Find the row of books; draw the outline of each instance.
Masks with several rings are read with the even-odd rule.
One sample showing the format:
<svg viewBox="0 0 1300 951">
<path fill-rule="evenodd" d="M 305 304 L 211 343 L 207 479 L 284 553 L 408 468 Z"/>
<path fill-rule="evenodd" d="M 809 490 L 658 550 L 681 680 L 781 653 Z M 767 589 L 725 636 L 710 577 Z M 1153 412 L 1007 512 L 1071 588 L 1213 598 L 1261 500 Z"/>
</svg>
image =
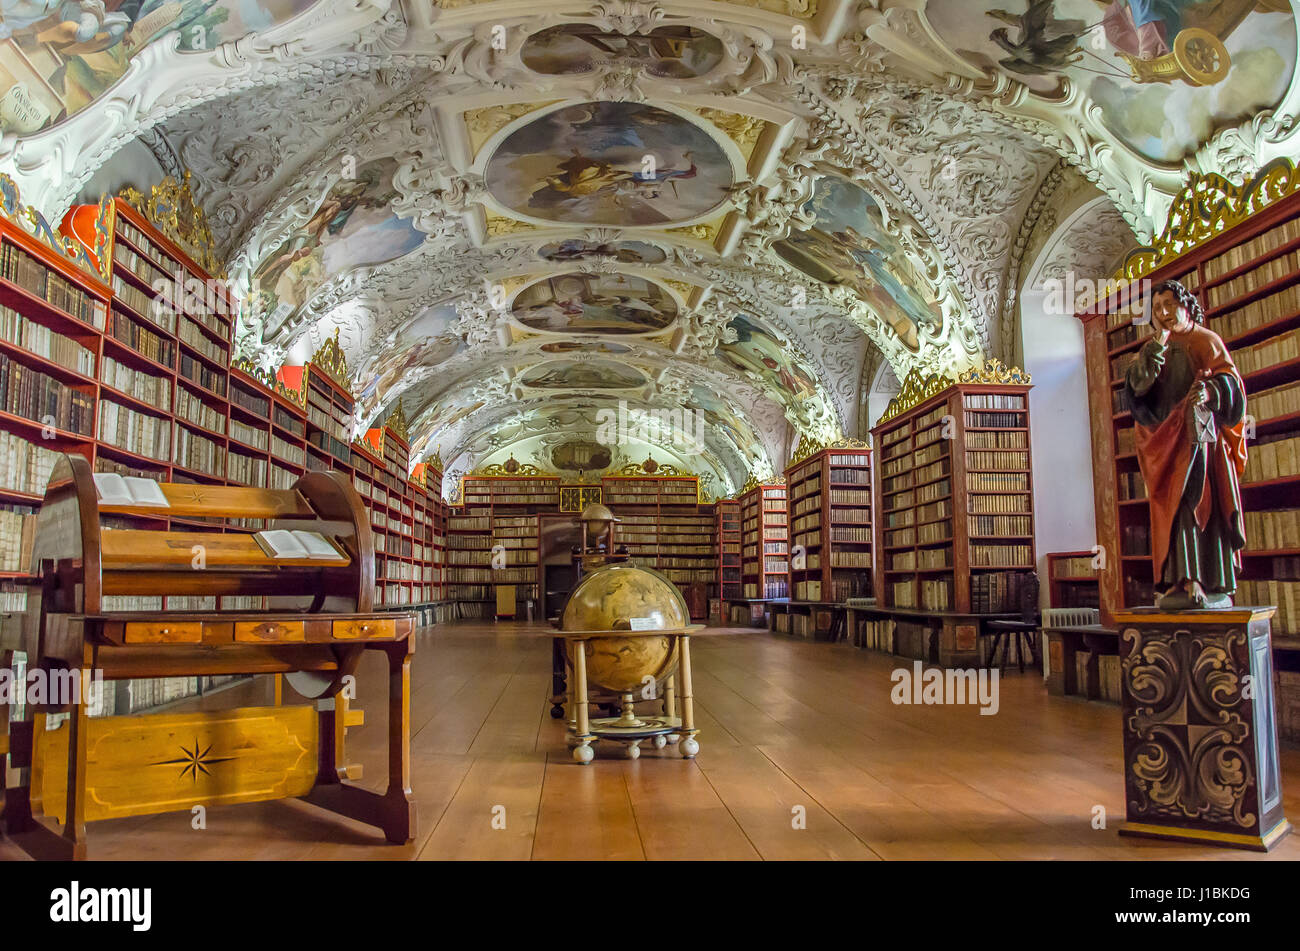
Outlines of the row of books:
<svg viewBox="0 0 1300 951">
<path fill-rule="evenodd" d="M 1005 429 L 1025 426 L 1025 417 L 1019 413 L 994 413 L 986 412 L 978 413 L 966 412 L 965 417 L 965 425 L 967 429 L 975 428 L 986 429 Z"/>
<path fill-rule="evenodd" d="M 265 451 L 268 447 L 268 430 L 258 428 L 231 417 L 228 421 L 228 433 L 231 438 L 253 448 Z"/>
<path fill-rule="evenodd" d="M 1237 604 L 1248 605 L 1276 605 L 1278 610 L 1272 622 L 1273 637 L 1284 636 L 1294 637 L 1300 634 L 1300 581 L 1275 580 L 1247 580 L 1238 582 L 1238 590 L 1234 599 Z"/>
<path fill-rule="evenodd" d="M 0 572 L 26 572 L 30 571 L 37 516 L 27 509 L 2 508 L 0 512 Z"/>
<path fill-rule="evenodd" d="M 1300 509 L 1246 511 L 1244 514 L 1243 524 L 1248 551 L 1273 551 L 1300 548 Z"/>
<path fill-rule="evenodd" d="M 155 296 L 142 290 L 124 279 L 119 274 L 114 274 L 111 282 L 114 292 L 114 302 L 129 309 L 133 316 L 144 319 L 169 335 L 174 335 L 176 327 L 176 318 L 175 311 L 167 302 L 158 300 Z"/>
<path fill-rule="evenodd" d="M 1029 468 L 1028 450 L 1014 451 L 977 450 L 973 451 L 967 450 L 966 455 L 966 461 L 968 469 L 982 470 L 1024 470 Z"/>
<path fill-rule="evenodd" d="M 232 451 L 227 457 L 227 480 L 250 486 L 260 486 L 265 484 L 267 472 L 267 463 L 265 459 L 245 456 Z"/>
<path fill-rule="evenodd" d="M 225 373 L 209 366 L 187 354 L 182 353 L 177 367 L 179 375 L 209 391 L 224 397 L 227 377 Z"/>
<path fill-rule="evenodd" d="M 1295 476 L 1300 473 L 1300 435 L 1267 442 L 1257 441 L 1250 447 L 1242 481 L 1248 483 L 1267 481 L 1280 478 Z"/>
<path fill-rule="evenodd" d="M 264 420 L 269 419 L 271 402 L 268 397 L 247 389 L 243 386 L 235 384 L 230 387 L 229 398 L 231 403 Z"/>
<path fill-rule="evenodd" d="M 70 389 L 55 378 L 10 359 L 7 355 L 0 353 L 0 410 L 80 435 L 90 435 L 93 431 L 93 395 Z"/>
<path fill-rule="evenodd" d="M 169 457 L 172 423 L 170 419 L 144 414 L 106 399 L 101 399 L 98 406 L 99 440 L 130 452 L 158 460 L 165 460 Z"/>
<path fill-rule="evenodd" d="M 1143 518 L 1134 522 L 1121 525 L 1121 551 L 1124 556 L 1147 556 L 1151 555 L 1149 523 L 1145 519 L 1145 512 Z"/>
<path fill-rule="evenodd" d="M 1300 271 L 1300 251 L 1294 251 L 1273 258 L 1230 280 L 1208 288 L 1206 297 L 1210 308 L 1218 307 L 1260 287 L 1286 278 Z"/>
<path fill-rule="evenodd" d="M 971 449 L 1028 449 L 1028 432 L 1023 430 L 1017 431 L 1012 431 L 981 431 L 971 432 L 966 435 L 966 448 Z"/>
<path fill-rule="evenodd" d="M 760 585 L 756 583 L 745 583 L 743 586 L 745 599 L 780 599 L 789 597 L 790 588 L 787 580 L 769 578 Z"/>
<path fill-rule="evenodd" d="M 1032 545 L 971 543 L 968 563 L 973 567 L 1007 567 L 1032 566 Z"/>
<path fill-rule="evenodd" d="M 1227 341 L 1257 328 L 1296 314 L 1300 309 L 1300 285 L 1293 284 L 1211 320 L 1211 328 Z"/>
<path fill-rule="evenodd" d="M 1031 497 L 1027 494 L 1019 493 L 1005 495 L 989 494 L 974 494 L 968 496 L 967 511 L 973 514 L 1028 514 L 1031 510 Z"/>
<path fill-rule="evenodd" d="M 969 491 L 982 492 L 1029 492 L 1029 473 L 997 473 L 975 472 L 967 474 L 967 487 Z"/>
<path fill-rule="evenodd" d="M 169 369 L 175 368 L 175 343 L 118 312 L 114 311 L 109 316 L 105 330 L 106 335 L 119 342 L 148 359 Z"/>
<path fill-rule="evenodd" d="M 175 413 L 178 418 L 194 424 L 217 434 L 224 434 L 226 429 L 226 415 L 203 401 L 193 394 L 182 388 L 178 388 L 175 400 Z"/>
<path fill-rule="evenodd" d="M 1121 501 L 1139 500 L 1147 498 L 1146 488 L 1140 472 L 1135 470 L 1130 472 L 1117 472 L 1118 496 Z"/>
<path fill-rule="evenodd" d="M 1073 556 L 1054 560 L 1054 570 L 1057 577 L 1095 577 L 1099 573 L 1093 564 L 1094 556 Z"/>
<path fill-rule="evenodd" d="M 1026 396 L 1019 394 L 989 394 L 966 394 L 964 398 L 964 407 L 969 410 L 1022 410 L 1026 408 Z"/>
<path fill-rule="evenodd" d="M 950 611 L 952 604 L 952 580 L 947 578 L 921 579 L 911 578 L 906 580 L 894 582 L 892 586 L 893 606 L 898 608 L 926 610 L 940 612 Z"/>
<path fill-rule="evenodd" d="M 1300 380 L 1251 394 L 1248 398 L 1248 413 L 1258 421 L 1263 421 L 1300 412 Z"/>
<path fill-rule="evenodd" d="M 72 339 L 56 332 L 38 322 L 31 320 L 9 307 L 0 306 L 0 337 L 25 350 L 67 369 L 90 377 L 94 375 L 95 356 L 94 352 Z"/>
<path fill-rule="evenodd" d="M 55 463 L 60 454 L 13 433 L 0 431 L 0 489 L 32 495 L 43 496 Z"/>
<path fill-rule="evenodd" d="M 951 527 L 947 521 L 940 521 L 917 525 L 917 538 L 918 544 L 928 544 L 948 541 L 951 537 Z"/>
<path fill-rule="evenodd" d="M 1240 374 L 1247 375 L 1283 363 L 1300 358 L 1300 330 L 1292 330 L 1249 347 L 1238 349 L 1233 352 L 1233 358 Z"/>
<path fill-rule="evenodd" d="M 100 330 L 104 329 L 107 306 L 105 302 L 85 292 L 23 250 L 5 241 L 0 247 L 0 278 L 20 286 L 64 313 Z"/>
<path fill-rule="evenodd" d="M 969 515 L 968 520 L 968 531 L 971 536 L 1031 536 L 1033 528 L 1031 516 L 1025 515 Z"/>
<path fill-rule="evenodd" d="M 857 468 L 832 468 L 829 473 L 830 482 L 835 485 L 869 485 L 871 481 L 870 469 L 862 466 Z"/>
<path fill-rule="evenodd" d="M 173 463 L 196 472 L 219 473 L 226 469 L 226 449 L 211 440 L 182 426 L 177 426 L 174 443 Z"/>
<path fill-rule="evenodd" d="M 1205 263 L 1204 269 L 1207 280 L 1213 281 L 1229 272 L 1244 266 L 1275 249 L 1300 238 L 1300 219 L 1291 219 L 1261 234 L 1253 239 L 1231 248 Z"/>
<path fill-rule="evenodd" d="M 1028 574 L 1020 572 L 984 572 L 971 575 L 971 610 L 975 613 L 1015 613 L 1021 610 L 1022 601 L 1028 581 Z"/>
<path fill-rule="evenodd" d="M 187 319 L 181 321 L 177 334 L 180 340 L 213 361 L 224 365 L 229 359 L 227 350 L 201 331 L 197 326 Z"/>
<path fill-rule="evenodd" d="M 102 359 L 100 379 L 103 383 L 125 394 L 156 407 L 163 411 L 171 404 L 171 394 L 172 384 L 170 379 L 153 375 L 137 370 L 106 355 Z"/>
</svg>

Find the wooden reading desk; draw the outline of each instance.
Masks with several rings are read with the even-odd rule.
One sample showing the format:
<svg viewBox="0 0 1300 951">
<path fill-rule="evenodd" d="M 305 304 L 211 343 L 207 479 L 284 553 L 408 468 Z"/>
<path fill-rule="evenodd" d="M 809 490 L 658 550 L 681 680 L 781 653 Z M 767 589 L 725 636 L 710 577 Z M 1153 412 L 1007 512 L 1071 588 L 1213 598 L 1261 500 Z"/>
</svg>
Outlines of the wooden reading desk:
<svg viewBox="0 0 1300 951">
<path fill-rule="evenodd" d="M 416 824 L 409 765 L 409 670 L 415 614 L 374 611 L 374 552 L 369 517 L 348 478 L 333 472 L 307 472 L 288 490 L 161 483 L 166 505 L 102 505 L 88 461 L 71 454 L 56 462 L 38 518 L 24 636 L 29 669 L 102 672 L 104 680 L 226 674 L 283 674 L 297 692 L 317 703 L 211 711 L 89 718 L 88 697 L 30 707 L 24 720 L 9 722 L 11 765 L 18 768 L 20 783 L 4 792 L 7 832 L 37 858 L 78 859 L 86 857 L 86 821 L 295 796 L 380 828 L 391 843 L 411 842 Z M 380 794 L 346 783 L 360 774 L 343 760 L 345 728 L 358 723 L 360 711 L 347 712 L 348 685 L 364 651 L 381 651 L 388 660 L 388 787 Z M 319 533 L 335 553 L 315 558 L 276 557 L 247 530 L 223 520 L 260 519 L 267 529 L 293 529 Z M 101 514 L 148 520 L 203 519 L 208 530 L 172 531 L 102 528 Z M 210 599 L 212 610 L 133 611 L 131 599 L 160 596 Z M 260 599 L 258 610 L 220 610 L 223 598 Z M 55 713 L 68 713 L 65 723 L 50 720 Z"/>
</svg>

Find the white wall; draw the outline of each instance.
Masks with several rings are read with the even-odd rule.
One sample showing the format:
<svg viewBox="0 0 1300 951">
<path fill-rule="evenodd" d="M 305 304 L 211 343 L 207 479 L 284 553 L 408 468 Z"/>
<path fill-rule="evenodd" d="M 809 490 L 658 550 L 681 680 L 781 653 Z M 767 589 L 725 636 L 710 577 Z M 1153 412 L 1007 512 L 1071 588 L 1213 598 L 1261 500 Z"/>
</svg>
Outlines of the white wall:
<svg viewBox="0 0 1300 951">
<path fill-rule="evenodd" d="M 1046 292 L 1027 290 L 1021 298 L 1021 329 L 1024 367 L 1032 376 L 1030 404 L 1036 547 L 1043 606 L 1048 604 L 1046 552 L 1089 550 L 1096 544 L 1091 442 L 1082 322 L 1071 315 L 1045 314 Z"/>
</svg>

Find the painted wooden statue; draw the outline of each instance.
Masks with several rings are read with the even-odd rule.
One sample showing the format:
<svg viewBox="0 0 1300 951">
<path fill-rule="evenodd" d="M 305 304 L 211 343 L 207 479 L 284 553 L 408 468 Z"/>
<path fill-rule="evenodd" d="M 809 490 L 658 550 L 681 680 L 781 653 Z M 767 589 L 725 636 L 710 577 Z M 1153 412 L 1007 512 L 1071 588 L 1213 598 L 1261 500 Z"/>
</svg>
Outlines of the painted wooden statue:
<svg viewBox="0 0 1300 951">
<path fill-rule="evenodd" d="M 1245 541 L 1238 481 L 1246 465 L 1244 384 L 1221 337 L 1204 326 L 1204 314 L 1194 295 L 1177 282 L 1167 281 L 1153 288 L 1151 312 L 1153 334 L 1126 373 L 1125 389 L 1134 418 L 1138 462 L 1149 495 L 1156 605 L 1163 610 L 1230 607 Z"/>
</svg>

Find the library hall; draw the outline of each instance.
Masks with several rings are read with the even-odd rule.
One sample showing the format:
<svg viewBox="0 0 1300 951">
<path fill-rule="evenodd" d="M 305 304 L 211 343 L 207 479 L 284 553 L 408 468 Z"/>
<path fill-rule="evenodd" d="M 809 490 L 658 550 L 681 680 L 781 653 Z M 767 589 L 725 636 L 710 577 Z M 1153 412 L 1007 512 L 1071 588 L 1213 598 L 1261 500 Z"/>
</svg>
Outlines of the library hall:
<svg viewBox="0 0 1300 951">
<path fill-rule="evenodd" d="M 1086 914 L 1262 915 L 1271 902 L 1246 886 L 1300 853 L 1300 519 L 1300 0 L 34 0 L 0 4 L 0 858 L 55 923 L 108 907 L 89 876 L 123 862 L 121 881 L 152 886 L 154 915 L 181 913 L 184 876 L 144 863 L 246 863 L 251 903 L 338 875 L 314 863 L 362 861 L 399 890 L 417 881 L 406 861 L 676 860 L 687 900 L 693 862 L 894 860 L 938 878 L 898 879 L 904 905 L 935 888 L 1008 909 L 1022 889 L 1057 921 L 1085 914 L 1061 866 L 1121 860 Z M 304 863 L 293 883 L 260 873 L 286 859 Z M 1214 869 L 1215 881 L 1177 878 L 1180 867 Z M 520 864 L 521 884 L 552 873 Z"/>
</svg>

